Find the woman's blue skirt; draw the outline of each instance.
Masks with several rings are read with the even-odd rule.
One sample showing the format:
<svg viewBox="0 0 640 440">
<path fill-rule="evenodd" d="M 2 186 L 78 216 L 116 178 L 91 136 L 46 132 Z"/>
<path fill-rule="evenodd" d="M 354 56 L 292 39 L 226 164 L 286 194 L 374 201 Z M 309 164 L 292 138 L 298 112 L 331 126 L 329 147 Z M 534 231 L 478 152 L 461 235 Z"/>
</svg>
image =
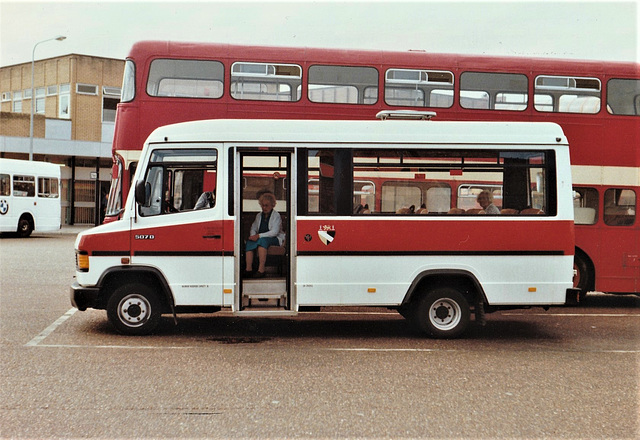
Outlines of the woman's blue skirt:
<svg viewBox="0 0 640 440">
<path fill-rule="evenodd" d="M 279 246 L 279 241 L 277 237 L 263 237 L 255 241 L 247 241 L 246 246 L 246 251 L 252 251 L 259 247 L 263 247 L 263 248 L 267 249 L 271 246 Z"/>
</svg>

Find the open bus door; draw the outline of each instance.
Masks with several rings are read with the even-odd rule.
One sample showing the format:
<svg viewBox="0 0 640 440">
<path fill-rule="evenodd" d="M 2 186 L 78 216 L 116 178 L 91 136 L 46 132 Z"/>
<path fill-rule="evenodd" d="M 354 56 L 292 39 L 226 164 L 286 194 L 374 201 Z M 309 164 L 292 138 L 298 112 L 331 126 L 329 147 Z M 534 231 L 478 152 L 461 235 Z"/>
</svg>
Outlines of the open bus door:
<svg viewBox="0 0 640 440">
<path fill-rule="evenodd" d="M 292 169 L 292 150 L 264 151 L 253 148 L 249 149 L 237 149 L 235 157 L 237 179 L 235 183 L 237 202 L 235 206 L 236 230 L 236 276 L 238 280 L 234 308 L 235 312 L 244 312 L 270 314 L 294 314 L 296 309 L 292 289 L 292 266 L 291 262 L 293 211 L 291 207 Z M 259 201 L 260 196 L 266 193 L 272 194 L 276 202 L 274 209 L 280 215 L 284 237 L 281 244 L 269 246 L 267 250 L 265 273 L 258 273 L 258 250 L 254 251 L 253 267 L 246 268 L 246 245 L 252 225 L 262 211 Z"/>
</svg>

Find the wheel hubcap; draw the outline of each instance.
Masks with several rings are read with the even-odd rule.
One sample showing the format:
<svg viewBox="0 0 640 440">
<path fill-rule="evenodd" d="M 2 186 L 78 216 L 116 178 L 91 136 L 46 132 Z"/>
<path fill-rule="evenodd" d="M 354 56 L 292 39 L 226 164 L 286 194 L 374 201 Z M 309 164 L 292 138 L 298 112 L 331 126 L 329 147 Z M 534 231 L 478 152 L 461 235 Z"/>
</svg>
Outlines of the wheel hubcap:
<svg viewBox="0 0 640 440">
<path fill-rule="evenodd" d="M 461 309 L 458 303 L 448 298 L 443 298 L 433 303 L 429 311 L 429 319 L 433 326 L 441 330 L 449 330 L 454 328 L 461 322 Z"/>
<path fill-rule="evenodd" d="M 118 305 L 118 316 L 121 322 L 126 325 L 132 327 L 138 327 L 144 324 L 149 318 L 151 310 L 151 306 L 147 299 L 142 296 L 135 294 L 124 297 Z"/>
</svg>

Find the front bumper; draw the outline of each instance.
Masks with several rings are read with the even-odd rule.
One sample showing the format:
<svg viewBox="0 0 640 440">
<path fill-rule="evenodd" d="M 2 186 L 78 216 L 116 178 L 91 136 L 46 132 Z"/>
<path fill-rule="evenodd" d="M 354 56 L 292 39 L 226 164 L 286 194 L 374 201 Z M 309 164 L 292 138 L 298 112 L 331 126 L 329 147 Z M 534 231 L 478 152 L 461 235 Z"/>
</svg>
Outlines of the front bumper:
<svg viewBox="0 0 640 440">
<path fill-rule="evenodd" d="M 97 304 L 100 291 L 100 287 L 83 287 L 79 285 L 77 281 L 74 281 L 70 289 L 71 304 L 79 310 L 84 311 L 88 308 L 94 308 Z"/>
</svg>

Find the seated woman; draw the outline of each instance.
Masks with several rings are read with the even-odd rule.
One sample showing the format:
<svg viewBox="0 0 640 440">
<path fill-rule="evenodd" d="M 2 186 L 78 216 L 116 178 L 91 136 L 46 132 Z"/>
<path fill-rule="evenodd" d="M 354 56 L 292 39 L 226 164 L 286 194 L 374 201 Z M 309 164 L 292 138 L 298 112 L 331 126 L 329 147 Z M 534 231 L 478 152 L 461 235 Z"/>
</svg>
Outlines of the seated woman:
<svg viewBox="0 0 640 440">
<path fill-rule="evenodd" d="M 500 210 L 493 204 L 493 195 L 491 191 L 487 190 L 483 190 L 478 194 L 477 199 L 478 203 L 487 214 L 500 214 Z"/>
<path fill-rule="evenodd" d="M 271 246 L 281 246 L 284 241 L 285 235 L 282 229 L 282 220 L 280 214 L 273 209 L 276 204 L 275 196 L 271 193 L 263 193 L 258 200 L 263 212 L 257 213 L 256 218 L 251 227 L 249 236 L 246 245 L 246 263 L 245 276 L 251 275 L 252 271 L 254 256 L 257 248 L 259 265 L 256 277 L 260 278 L 265 276 L 265 265 L 267 257 L 267 249 Z"/>
</svg>

